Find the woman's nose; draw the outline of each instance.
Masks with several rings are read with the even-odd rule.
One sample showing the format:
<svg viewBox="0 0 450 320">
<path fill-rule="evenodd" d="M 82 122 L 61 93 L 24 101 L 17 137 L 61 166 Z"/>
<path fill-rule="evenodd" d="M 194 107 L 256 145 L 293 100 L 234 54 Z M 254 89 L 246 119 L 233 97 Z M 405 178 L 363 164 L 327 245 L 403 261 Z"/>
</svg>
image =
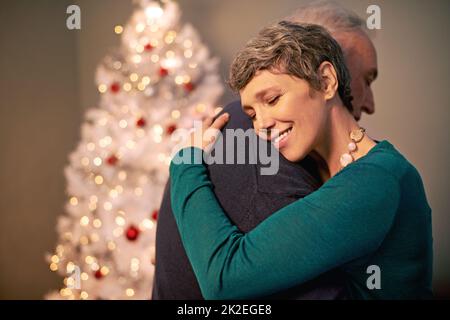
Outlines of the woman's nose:
<svg viewBox="0 0 450 320">
<path fill-rule="evenodd" d="M 264 129 L 268 130 L 275 125 L 275 120 L 271 117 L 266 114 L 264 114 L 260 113 L 260 114 L 256 116 L 258 127 L 258 129 Z"/>
<path fill-rule="evenodd" d="M 259 118 L 257 114 L 257 124 L 255 128 L 258 134 L 259 135 L 265 139 L 269 139 L 271 129 L 275 126 L 275 121 L 273 118 L 266 116 L 259 116 Z"/>
</svg>

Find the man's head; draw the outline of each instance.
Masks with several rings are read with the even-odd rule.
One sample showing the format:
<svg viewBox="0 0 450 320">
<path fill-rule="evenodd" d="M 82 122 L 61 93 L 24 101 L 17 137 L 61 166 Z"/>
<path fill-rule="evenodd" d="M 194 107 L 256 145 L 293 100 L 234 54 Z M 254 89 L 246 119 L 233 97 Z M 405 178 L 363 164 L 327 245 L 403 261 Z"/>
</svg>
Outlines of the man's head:
<svg viewBox="0 0 450 320">
<path fill-rule="evenodd" d="M 374 113 L 375 109 L 373 93 L 371 88 L 371 84 L 376 78 L 378 73 L 376 52 L 372 42 L 366 32 L 365 23 L 362 19 L 353 12 L 344 8 L 336 3 L 328 1 L 316 1 L 298 8 L 294 14 L 286 19 L 294 22 L 316 24 L 320 25 L 327 29 L 340 45 L 351 77 L 351 83 L 353 114 L 356 120 L 360 120 L 362 112 L 369 114 Z"/>
</svg>

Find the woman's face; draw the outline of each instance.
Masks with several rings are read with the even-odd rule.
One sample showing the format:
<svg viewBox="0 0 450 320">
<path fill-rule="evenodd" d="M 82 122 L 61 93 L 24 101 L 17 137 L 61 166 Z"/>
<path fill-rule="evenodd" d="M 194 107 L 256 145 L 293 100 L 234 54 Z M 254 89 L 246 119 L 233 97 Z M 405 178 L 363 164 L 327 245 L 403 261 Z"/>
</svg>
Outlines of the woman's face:
<svg viewBox="0 0 450 320">
<path fill-rule="evenodd" d="M 252 118 L 254 129 L 259 136 L 272 142 L 282 155 L 288 160 L 294 162 L 301 160 L 317 146 L 323 136 L 328 116 L 328 110 L 323 92 L 314 90 L 305 80 L 289 75 L 273 73 L 267 70 L 258 72 L 240 93 L 244 112 Z"/>
</svg>

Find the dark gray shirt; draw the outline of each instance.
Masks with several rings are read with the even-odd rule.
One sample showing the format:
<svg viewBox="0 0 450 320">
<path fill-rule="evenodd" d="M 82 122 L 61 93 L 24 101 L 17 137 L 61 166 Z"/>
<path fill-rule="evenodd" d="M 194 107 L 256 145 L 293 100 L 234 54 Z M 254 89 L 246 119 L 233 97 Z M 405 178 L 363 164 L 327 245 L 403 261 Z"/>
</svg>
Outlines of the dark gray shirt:
<svg viewBox="0 0 450 320">
<path fill-rule="evenodd" d="M 260 175 L 260 169 L 265 166 L 259 161 L 254 164 L 249 163 L 249 150 L 254 147 L 250 138 L 245 145 L 246 151 L 245 164 L 210 164 L 208 169 L 215 193 L 224 210 L 241 231 L 248 232 L 277 210 L 310 193 L 317 189 L 320 185 L 313 162 L 308 158 L 298 164 L 290 162 L 280 155 L 279 160 L 279 169 L 277 175 Z M 170 182 L 166 186 L 158 217 L 158 223 L 156 237 L 156 265 L 152 299 L 203 299 L 198 283 L 184 249 L 171 208 L 170 199 Z M 346 296 L 344 275 L 335 270 L 309 282 L 269 297 L 261 297 L 271 299 L 340 299 Z M 251 119 L 242 111 L 239 100 L 227 106 L 222 112 L 230 113 L 230 119 L 224 129 L 252 129 Z M 223 134 L 223 142 L 224 148 L 229 142 Z M 237 155 L 237 145 L 235 142 L 235 155 Z M 270 251 L 267 258 L 270 259 Z"/>
</svg>

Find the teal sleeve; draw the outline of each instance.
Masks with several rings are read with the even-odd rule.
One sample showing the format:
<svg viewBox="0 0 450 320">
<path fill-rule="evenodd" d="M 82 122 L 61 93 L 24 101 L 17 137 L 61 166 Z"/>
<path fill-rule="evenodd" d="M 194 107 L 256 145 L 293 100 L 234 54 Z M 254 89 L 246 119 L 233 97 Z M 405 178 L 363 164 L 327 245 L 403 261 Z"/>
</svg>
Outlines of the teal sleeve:
<svg viewBox="0 0 450 320">
<path fill-rule="evenodd" d="M 236 299 L 253 298 L 271 294 L 305 282 L 331 269 L 375 251 L 380 245 L 393 222 L 400 195 L 399 184 L 396 178 L 380 167 L 374 165 L 355 162 L 330 179 L 317 191 L 277 211 L 251 231 L 244 234 L 231 222 L 217 201 L 205 167 L 201 161 L 203 150 L 192 147 L 180 150 L 170 164 L 171 188 L 171 202 L 173 211 L 185 249 L 199 283 L 203 296 L 207 299 Z M 195 164 L 175 163 L 187 152 L 191 152 L 196 160 Z"/>
</svg>

